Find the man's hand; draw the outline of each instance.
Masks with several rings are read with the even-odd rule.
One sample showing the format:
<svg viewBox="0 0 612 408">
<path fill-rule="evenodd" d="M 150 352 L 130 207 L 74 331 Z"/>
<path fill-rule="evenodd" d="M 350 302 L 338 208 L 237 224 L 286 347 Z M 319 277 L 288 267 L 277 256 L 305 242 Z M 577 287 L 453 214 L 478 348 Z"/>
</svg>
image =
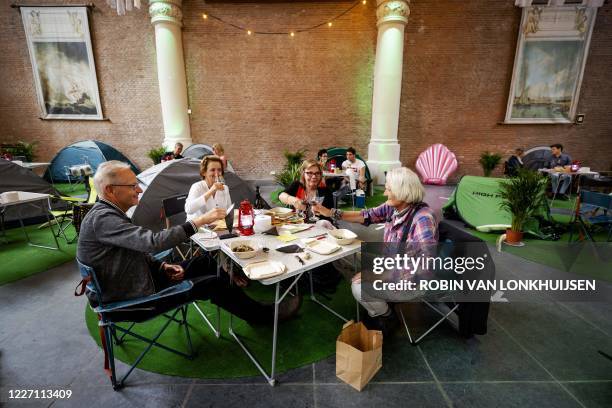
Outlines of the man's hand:
<svg viewBox="0 0 612 408">
<path fill-rule="evenodd" d="M 352 277 L 351 282 L 357 284 L 359 284 L 361 281 L 361 273 L 359 272 Z"/>
<path fill-rule="evenodd" d="M 185 270 L 181 267 L 183 266 L 172 264 L 164 263 L 163 265 L 163 269 L 167 277 L 172 281 L 179 281 L 183 279 L 184 277 Z"/>
<path fill-rule="evenodd" d="M 193 223 L 194 222 L 198 228 L 199 227 L 204 225 L 213 223 L 213 222 L 224 218 L 226 214 L 226 210 L 222 208 L 215 208 L 200 216 L 193 219 Z"/>
</svg>

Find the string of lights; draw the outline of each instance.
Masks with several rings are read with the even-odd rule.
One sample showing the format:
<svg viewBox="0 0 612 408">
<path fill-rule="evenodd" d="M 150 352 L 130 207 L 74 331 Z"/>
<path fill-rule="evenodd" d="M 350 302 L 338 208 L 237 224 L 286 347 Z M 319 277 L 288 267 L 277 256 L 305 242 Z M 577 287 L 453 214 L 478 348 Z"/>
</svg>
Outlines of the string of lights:
<svg viewBox="0 0 612 408">
<path fill-rule="evenodd" d="M 357 0 L 347 9 L 331 18 L 320 23 L 309 27 L 296 29 L 289 31 L 264 31 L 252 30 L 247 27 L 241 26 L 225 20 L 217 16 L 204 12 L 201 17 L 205 20 L 212 19 L 246 33 L 248 35 L 288 35 L 294 38 L 296 34 L 314 30 L 324 26 L 331 27 L 333 26 L 333 22 L 351 11 L 360 4 L 365 5 L 367 4 L 367 0 Z"/>
</svg>

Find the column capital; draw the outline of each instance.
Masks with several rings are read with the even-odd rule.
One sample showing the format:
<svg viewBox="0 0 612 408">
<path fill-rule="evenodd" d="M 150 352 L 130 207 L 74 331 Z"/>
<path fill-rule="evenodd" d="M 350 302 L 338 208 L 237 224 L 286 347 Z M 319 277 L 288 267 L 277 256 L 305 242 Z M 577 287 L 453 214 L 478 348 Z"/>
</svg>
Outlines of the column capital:
<svg viewBox="0 0 612 408">
<path fill-rule="evenodd" d="M 154 24 L 162 22 L 172 23 L 182 27 L 182 18 L 183 16 L 181 7 L 182 5 L 182 0 L 149 0 L 149 14 L 151 18 L 151 23 Z"/>
<path fill-rule="evenodd" d="M 389 22 L 407 24 L 410 12 L 409 5 L 409 0 L 377 0 L 377 26 Z"/>
</svg>

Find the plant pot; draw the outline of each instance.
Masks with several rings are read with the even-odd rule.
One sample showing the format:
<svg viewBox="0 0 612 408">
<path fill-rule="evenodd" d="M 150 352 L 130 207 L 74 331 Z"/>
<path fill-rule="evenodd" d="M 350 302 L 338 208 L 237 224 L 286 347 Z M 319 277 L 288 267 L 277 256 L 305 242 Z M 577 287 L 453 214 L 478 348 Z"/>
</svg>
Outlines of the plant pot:
<svg viewBox="0 0 612 408">
<path fill-rule="evenodd" d="M 521 242 L 522 241 L 523 233 L 522 231 L 514 231 L 510 229 L 506 229 L 506 242 L 509 244 L 516 244 Z"/>
</svg>

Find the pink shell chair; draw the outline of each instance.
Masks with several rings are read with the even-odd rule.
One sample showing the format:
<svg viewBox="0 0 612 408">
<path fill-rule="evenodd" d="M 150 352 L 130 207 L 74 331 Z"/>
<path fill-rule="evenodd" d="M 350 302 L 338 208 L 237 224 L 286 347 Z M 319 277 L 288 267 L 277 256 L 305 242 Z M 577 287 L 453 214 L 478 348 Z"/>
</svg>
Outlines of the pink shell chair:
<svg viewBox="0 0 612 408">
<path fill-rule="evenodd" d="M 445 185 L 448 177 L 457 169 L 457 160 L 454 153 L 453 153 L 445 146 L 441 144 L 436 144 L 429 147 L 420 154 L 416 162 L 416 167 L 421 176 L 423 183 L 428 184 L 441 185 Z"/>
</svg>

